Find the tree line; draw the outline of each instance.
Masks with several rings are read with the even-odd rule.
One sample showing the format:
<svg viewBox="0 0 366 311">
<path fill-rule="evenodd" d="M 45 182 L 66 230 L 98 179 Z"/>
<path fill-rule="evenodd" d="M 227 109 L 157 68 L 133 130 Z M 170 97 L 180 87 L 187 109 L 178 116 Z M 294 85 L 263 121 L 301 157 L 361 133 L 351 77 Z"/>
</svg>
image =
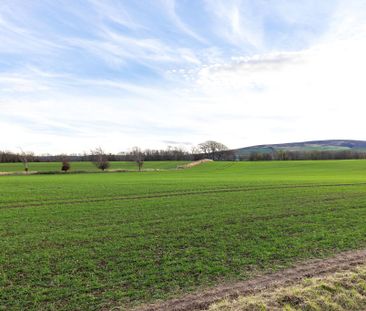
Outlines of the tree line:
<svg viewBox="0 0 366 311">
<path fill-rule="evenodd" d="M 36 155 L 32 152 L 24 152 L 16 153 L 8 151 L 0 151 L 0 163 L 22 162 L 24 166 L 24 170 L 28 172 L 28 162 L 62 162 L 62 170 L 66 172 L 70 169 L 70 162 L 79 161 L 86 161 L 94 163 L 99 169 L 104 170 L 109 168 L 109 162 L 116 161 L 132 161 L 136 163 L 138 170 L 142 170 L 144 161 L 168 161 L 172 160 L 179 161 L 192 161 L 206 159 L 230 161 L 239 160 L 260 161 L 283 160 L 315 160 L 348 159 L 366 159 L 366 152 L 347 150 L 299 151 L 279 150 L 274 149 L 270 152 L 253 152 L 248 155 L 237 156 L 234 150 L 230 150 L 223 144 L 219 142 L 210 140 L 199 144 L 190 151 L 180 147 L 172 147 L 170 146 L 165 149 L 147 149 L 143 150 L 138 147 L 134 147 L 128 152 L 121 152 L 116 154 L 106 153 L 103 149 L 99 147 L 82 154 L 40 155 Z"/>
<path fill-rule="evenodd" d="M 250 153 L 248 160 L 251 161 L 261 161 L 282 160 L 286 161 L 287 160 L 331 160 L 354 159 L 366 159 L 366 152 L 346 150 L 326 150 L 318 151 L 320 150 L 304 151 L 296 151 L 278 150 L 274 150 L 271 152 L 262 153 L 258 152 L 254 152 Z"/>
<path fill-rule="evenodd" d="M 133 147 L 129 152 L 122 152 L 115 154 L 105 152 L 99 147 L 81 154 L 66 154 L 52 155 L 48 154 L 40 155 L 35 155 L 34 152 L 26 152 L 16 153 L 9 151 L 0 151 L 0 163 L 6 163 L 23 162 L 25 156 L 29 162 L 59 162 L 65 159 L 69 161 L 93 161 L 97 154 L 103 153 L 103 156 L 109 161 L 134 161 L 136 157 L 136 153 L 146 161 L 159 161 L 174 160 L 178 161 L 183 160 L 196 160 L 206 158 L 217 160 L 229 160 L 234 159 L 233 155 L 233 151 L 229 150 L 224 144 L 214 141 L 207 141 L 197 145 L 189 151 L 181 147 L 175 147 L 169 146 L 165 149 L 147 149 L 143 150 L 138 147 Z"/>
<path fill-rule="evenodd" d="M 135 162 L 139 171 L 142 170 L 144 161 L 165 161 L 174 160 L 178 161 L 182 160 L 191 161 L 207 158 L 214 160 L 234 160 L 235 155 L 233 151 L 229 150 L 224 144 L 214 141 L 207 141 L 200 144 L 188 151 L 180 147 L 173 147 L 169 146 L 168 148 L 159 150 L 149 149 L 142 150 L 138 147 L 134 147 L 128 152 L 122 152 L 117 154 L 107 153 L 100 147 L 91 150 L 87 153 L 66 155 L 67 154 L 55 155 L 36 155 L 32 152 L 27 152 L 15 153 L 8 151 L 0 151 L 0 163 L 10 163 L 23 162 L 25 172 L 28 172 L 28 162 L 61 162 L 61 170 L 67 172 L 72 167 L 70 162 L 77 161 L 85 161 L 92 162 L 95 166 L 103 171 L 109 168 L 111 161 L 131 161 Z"/>
</svg>

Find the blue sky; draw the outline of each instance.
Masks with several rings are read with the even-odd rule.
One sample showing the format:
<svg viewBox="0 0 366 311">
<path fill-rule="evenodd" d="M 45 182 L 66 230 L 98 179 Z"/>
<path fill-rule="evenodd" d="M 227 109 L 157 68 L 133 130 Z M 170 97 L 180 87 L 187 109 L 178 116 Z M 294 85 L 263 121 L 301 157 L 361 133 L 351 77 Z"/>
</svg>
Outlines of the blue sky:
<svg viewBox="0 0 366 311">
<path fill-rule="evenodd" d="M 363 78 L 366 67 L 366 4 L 360 0 L 265 0 L 251 1 L 229 0 L 153 0 L 149 1 L 115 0 L 33 0 L 2 0 L 0 7 L 0 149 L 19 150 L 32 150 L 38 153 L 83 152 L 100 145 L 109 152 L 125 151 L 136 145 L 145 148 L 160 148 L 170 144 L 188 148 L 207 139 L 218 140 L 233 148 L 256 144 L 332 138 L 366 139 L 363 117 L 365 98 Z"/>
</svg>

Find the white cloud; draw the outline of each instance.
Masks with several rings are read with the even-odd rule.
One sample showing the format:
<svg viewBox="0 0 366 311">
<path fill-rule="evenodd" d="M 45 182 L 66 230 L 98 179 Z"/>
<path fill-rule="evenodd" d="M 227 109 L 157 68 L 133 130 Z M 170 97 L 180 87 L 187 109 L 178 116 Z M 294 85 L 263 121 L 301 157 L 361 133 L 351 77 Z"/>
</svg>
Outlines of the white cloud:
<svg viewBox="0 0 366 311">
<path fill-rule="evenodd" d="M 315 46 L 305 50 L 294 52 L 281 52 L 257 55 L 252 57 L 235 58 L 232 62 L 204 66 L 196 72 L 190 73 L 195 78 L 196 88 L 204 99 L 200 103 L 202 114 L 207 114 L 206 127 L 207 133 L 226 141 L 232 146 L 237 146 L 273 142 L 283 142 L 295 140 L 306 140 L 324 138 L 352 138 L 365 139 L 362 121 L 366 112 L 365 104 L 366 94 L 364 90 L 363 76 L 366 71 L 366 36 L 357 32 L 352 33 L 351 26 L 345 39 L 343 35 L 335 36 L 335 29 L 329 29 L 329 34 Z M 362 29 L 362 20 L 352 21 Z M 216 114 L 214 121 L 210 122 L 210 117 Z M 232 116 L 225 115 L 230 112 Z"/>
<path fill-rule="evenodd" d="M 87 57 L 95 54 L 117 72 L 114 76 L 82 75 L 41 69 L 34 65 L 0 73 L 0 132 L 10 134 L 2 136 L 0 149 L 6 148 L 15 150 L 18 146 L 38 152 L 81 152 L 99 145 L 111 152 L 123 151 L 134 145 L 150 148 L 161 148 L 168 142 L 197 143 L 207 139 L 216 139 L 234 148 L 255 144 L 331 138 L 344 138 L 365 139 L 364 117 L 366 96 L 363 77 L 366 70 L 366 6 L 360 1 L 340 2 L 326 29 L 310 47 L 291 51 L 281 49 L 264 51 L 265 39 L 262 21 L 267 11 L 256 14 L 248 10 L 245 2 L 232 0 L 228 2 L 207 1 L 208 10 L 217 22 L 213 27 L 221 37 L 237 47 L 248 43 L 257 53 L 243 53 L 241 49 L 225 51 L 220 45 L 199 49 L 177 44 L 144 33 L 136 37 L 118 32 L 106 25 L 105 20 L 122 23 L 126 27 L 135 30 L 144 27 L 123 10 L 114 11 L 103 2 L 102 21 L 98 21 L 94 38 L 62 36 L 53 44 L 81 48 Z M 45 39 L 17 25 L 7 20 L 1 33 L 6 33 L 10 47 L 0 43 L 0 50 L 7 52 L 27 44 L 32 38 Z M 122 65 L 129 65 L 133 61 L 153 69 L 163 80 L 147 82 L 123 80 L 124 69 Z M 173 5 L 169 1 L 171 17 L 183 33 L 194 38 L 197 34 L 177 16 Z M 36 40 L 33 46 L 29 43 L 30 49 L 35 50 L 44 42 Z M 21 44 L 16 42 L 20 38 L 25 38 Z"/>
<path fill-rule="evenodd" d="M 205 38 L 198 34 L 187 26 L 181 19 L 176 12 L 176 1 L 174 0 L 162 0 L 161 2 L 164 7 L 166 12 L 170 19 L 174 22 L 175 26 L 179 29 L 184 33 L 188 35 L 202 43 L 206 43 L 207 45 L 208 41 Z"/>
<path fill-rule="evenodd" d="M 215 30 L 217 34 L 232 44 L 241 47 L 244 45 L 249 45 L 255 48 L 261 48 L 263 44 L 263 14 L 266 11 L 258 12 L 252 12 L 252 5 L 246 1 L 230 0 L 224 2 L 219 0 L 205 0 L 206 6 L 208 12 L 213 15 L 213 21 L 215 21 Z"/>
<path fill-rule="evenodd" d="M 134 29 L 145 28 L 141 24 L 136 21 L 123 7 L 120 2 L 105 0 L 101 1 L 95 0 L 87 0 L 93 5 L 96 16 L 100 16 L 99 17 L 101 23 L 106 22 L 113 22 L 129 28 Z"/>
</svg>

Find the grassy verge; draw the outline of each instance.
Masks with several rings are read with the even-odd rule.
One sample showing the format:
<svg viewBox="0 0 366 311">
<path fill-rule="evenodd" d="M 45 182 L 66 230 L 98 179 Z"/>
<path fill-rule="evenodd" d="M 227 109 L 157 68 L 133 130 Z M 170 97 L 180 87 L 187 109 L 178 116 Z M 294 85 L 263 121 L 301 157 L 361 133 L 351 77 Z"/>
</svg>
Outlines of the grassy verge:
<svg viewBox="0 0 366 311">
<path fill-rule="evenodd" d="M 261 294 L 238 298 L 234 301 L 223 301 L 210 307 L 208 311 L 266 311 L 275 310 L 298 311 L 321 311 L 325 310 L 348 311 L 358 311 L 366 309 L 366 264 L 350 271 L 337 273 L 321 278 L 312 278 L 304 280 L 297 285 L 279 288 L 273 291 L 266 291 Z"/>
</svg>

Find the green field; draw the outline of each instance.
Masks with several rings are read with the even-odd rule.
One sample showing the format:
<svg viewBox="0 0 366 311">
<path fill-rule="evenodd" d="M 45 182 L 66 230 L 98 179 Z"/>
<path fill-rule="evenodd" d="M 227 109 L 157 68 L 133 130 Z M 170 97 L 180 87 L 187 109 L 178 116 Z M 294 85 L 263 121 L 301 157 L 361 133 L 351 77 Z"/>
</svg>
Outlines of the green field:
<svg viewBox="0 0 366 311">
<path fill-rule="evenodd" d="M 157 170 L 174 169 L 181 165 L 188 163 L 187 161 L 150 161 L 144 163 L 143 169 L 148 170 Z M 61 171 L 61 162 L 29 162 L 29 170 L 32 171 L 42 172 Z M 93 163 L 89 162 L 70 162 L 71 166 L 70 171 L 89 171 L 87 172 L 95 171 L 99 171 Z M 110 170 L 136 170 L 137 166 L 135 162 L 119 161 L 110 162 Z M 0 163 L 0 172 L 20 172 L 24 171 L 24 167 L 22 163 Z"/>
<path fill-rule="evenodd" d="M 366 161 L 360 160 L 343 161 L 239 162 L 224 162 L 206 163 L 191 169 L 107 174 L 85 174 L 10 176 L 0 176 L 0 310 L 106 310 L 120 306 L 124 310 L 136 305 L 172 297 L 220 283 L 246 279 L 259 272 L 280 269 L 300 260 L 317 257 L 325 257 L 344 250 L 366 247 Z"/>
</svg>

